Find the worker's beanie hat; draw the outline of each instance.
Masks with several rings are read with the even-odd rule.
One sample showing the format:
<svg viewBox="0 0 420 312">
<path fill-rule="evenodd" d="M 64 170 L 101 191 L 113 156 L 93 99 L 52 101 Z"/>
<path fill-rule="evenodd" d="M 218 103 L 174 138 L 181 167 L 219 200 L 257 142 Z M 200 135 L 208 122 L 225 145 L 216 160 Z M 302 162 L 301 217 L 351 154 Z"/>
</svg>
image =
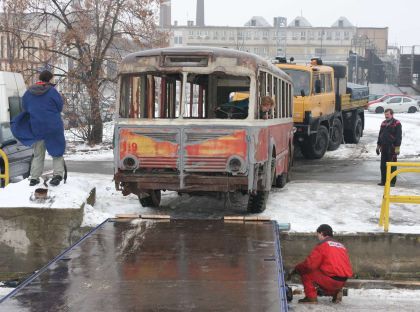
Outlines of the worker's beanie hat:
<svg viewBox="0 0 420 312">
<path fill-rule="evenodd" d="M 53 78 L 53 74 L 48 70 L 43 70 L 39 75 L 39 80 L 43 82 L 48 82 Z"/>
<path fill-rule="evenodd" d="M 327 224 L 321 224 L 317 229 L 317 233 L 321 233 L 325 236 L 333 237 L 333 231 L 331 227 Z"/>
</svg>

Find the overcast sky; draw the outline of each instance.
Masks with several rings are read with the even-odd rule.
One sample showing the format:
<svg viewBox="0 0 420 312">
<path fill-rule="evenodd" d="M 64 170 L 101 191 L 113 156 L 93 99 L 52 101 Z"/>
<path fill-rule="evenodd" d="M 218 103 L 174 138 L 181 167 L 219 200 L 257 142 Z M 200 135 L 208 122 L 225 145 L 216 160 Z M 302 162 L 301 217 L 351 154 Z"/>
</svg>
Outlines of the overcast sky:
<svg viewBox="0 0 420 312">
<path fill-rule="evenodd" d="M 401 0 L 397 1 L 383 0 L 321 0 L 317 1 L 311 0 L 205 0 L 205 25 L 230 26 L 242 26 L 253 16 L 262 16 L 272 25 L 274 16 L 285 16 L 290 23 L 297 16 L 303 15 L 314 26 L 330 26 L 341 16 L 345 16 L 353 25 L 361 27 L 389 27 L 389 44 L 398 46 L 407 45 L 420 45 L 420 0 Z M 187 20 L 195 20 L 196 8 L 196 0 L 172 0 L 172 21 L 176 20 L 182 25 L 186 25 Z"/>
</svg>

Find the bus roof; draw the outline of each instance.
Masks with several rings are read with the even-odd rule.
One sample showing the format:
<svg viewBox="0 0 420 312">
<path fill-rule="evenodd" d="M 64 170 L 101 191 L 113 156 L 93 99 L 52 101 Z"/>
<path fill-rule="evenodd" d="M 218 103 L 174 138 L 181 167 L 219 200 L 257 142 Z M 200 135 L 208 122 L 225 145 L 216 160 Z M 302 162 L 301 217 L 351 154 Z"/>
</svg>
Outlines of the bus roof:
<svg viewBox="0 0 420 312">
<path fill-rule="evenodd" d="M 259 68 L 264 68 L 275 73 L 282 78 L 291 82 L 290 78 L 281 70 L 270 62 L 256 55 L 246 52 L 225 48 L 219 48 L 203 46 L 189 46 L 187 47 L 177 47 L 154 49 L 141 51 L 129 54 L 121 61 L 121 72 L 133 72 L 127 69 L 131 65 L 137 65 L 136 68 L 140 65 L 140 59 L 154 57 L 159 58 L 158 68 L 155 69 L 163 70 L 165 68 L 176 69 L 178 70 L 183 67 L 207 67 L 197 63 L 197 65 L 191 65 L 191 62 L 186 65 L 181 63 L 181 61 L 177 67 L 173 64 L 165 66 L 164 59 L 165 56 L 177 57 L 185 59 L 185 56 L 192 57 L 202 56 L 207 58 L 209 63 L 216 61 L 219 58 L 231 58 L 236 59 L 236 62 L 231 64 L 227 64 L 227 66 L 232 65 L 232 67 L 237 66 L 245 67 L 255 72 Z"/>
</svg>

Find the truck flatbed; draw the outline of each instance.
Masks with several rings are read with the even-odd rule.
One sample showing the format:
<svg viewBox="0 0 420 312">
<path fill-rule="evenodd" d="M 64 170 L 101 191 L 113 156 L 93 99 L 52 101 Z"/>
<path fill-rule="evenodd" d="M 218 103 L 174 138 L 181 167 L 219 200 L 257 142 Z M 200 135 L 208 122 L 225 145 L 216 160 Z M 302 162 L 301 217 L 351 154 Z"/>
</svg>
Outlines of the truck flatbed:
<svg viewBox="0 0 420 312">
<path fill-rule="evenodd" d="M 211 220 L 185 220 L 109 219 L 103 223 L 24 282 L 11 293 L 0 301 L 0 311 L 288 311 L 277 223 L 272 221 L 247 222 L 243 221 Z"/>
</svg>

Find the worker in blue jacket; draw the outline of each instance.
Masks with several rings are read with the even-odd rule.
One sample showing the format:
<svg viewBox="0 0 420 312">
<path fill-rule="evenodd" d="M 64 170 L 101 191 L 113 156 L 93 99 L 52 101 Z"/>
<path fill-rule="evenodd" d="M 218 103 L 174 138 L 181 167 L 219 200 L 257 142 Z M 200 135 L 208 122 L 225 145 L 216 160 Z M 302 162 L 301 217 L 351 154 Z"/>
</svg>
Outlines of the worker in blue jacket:
<svg viewBox="0 0 420 312">
<path fill-rule="evenodd" d="M 61 114 L 63 107 L 63 99 L 51 82 L 53 75 L 49 70 L 45 70 L 40 73 L 38 82 L 27 90 L 22 98 L 24 111 L 13 119 L 11 123 L 12 132 L 17 139 L 23 144 L 27 146 L 33 145 L 34 149 L 34 156 L 31 164 L 30 179 L 30 186 L 37 185 L 40 181 L 40 177 L 43 173 L 45 156 L 45 150 L 53 157 L 53 175 L 49 185 L 58 186 L 62 180 L 64 175 L 64 161 L 63 156 L 65 149 L 65 142 L 63 122 L 61 118 Z"/>
</svg>

